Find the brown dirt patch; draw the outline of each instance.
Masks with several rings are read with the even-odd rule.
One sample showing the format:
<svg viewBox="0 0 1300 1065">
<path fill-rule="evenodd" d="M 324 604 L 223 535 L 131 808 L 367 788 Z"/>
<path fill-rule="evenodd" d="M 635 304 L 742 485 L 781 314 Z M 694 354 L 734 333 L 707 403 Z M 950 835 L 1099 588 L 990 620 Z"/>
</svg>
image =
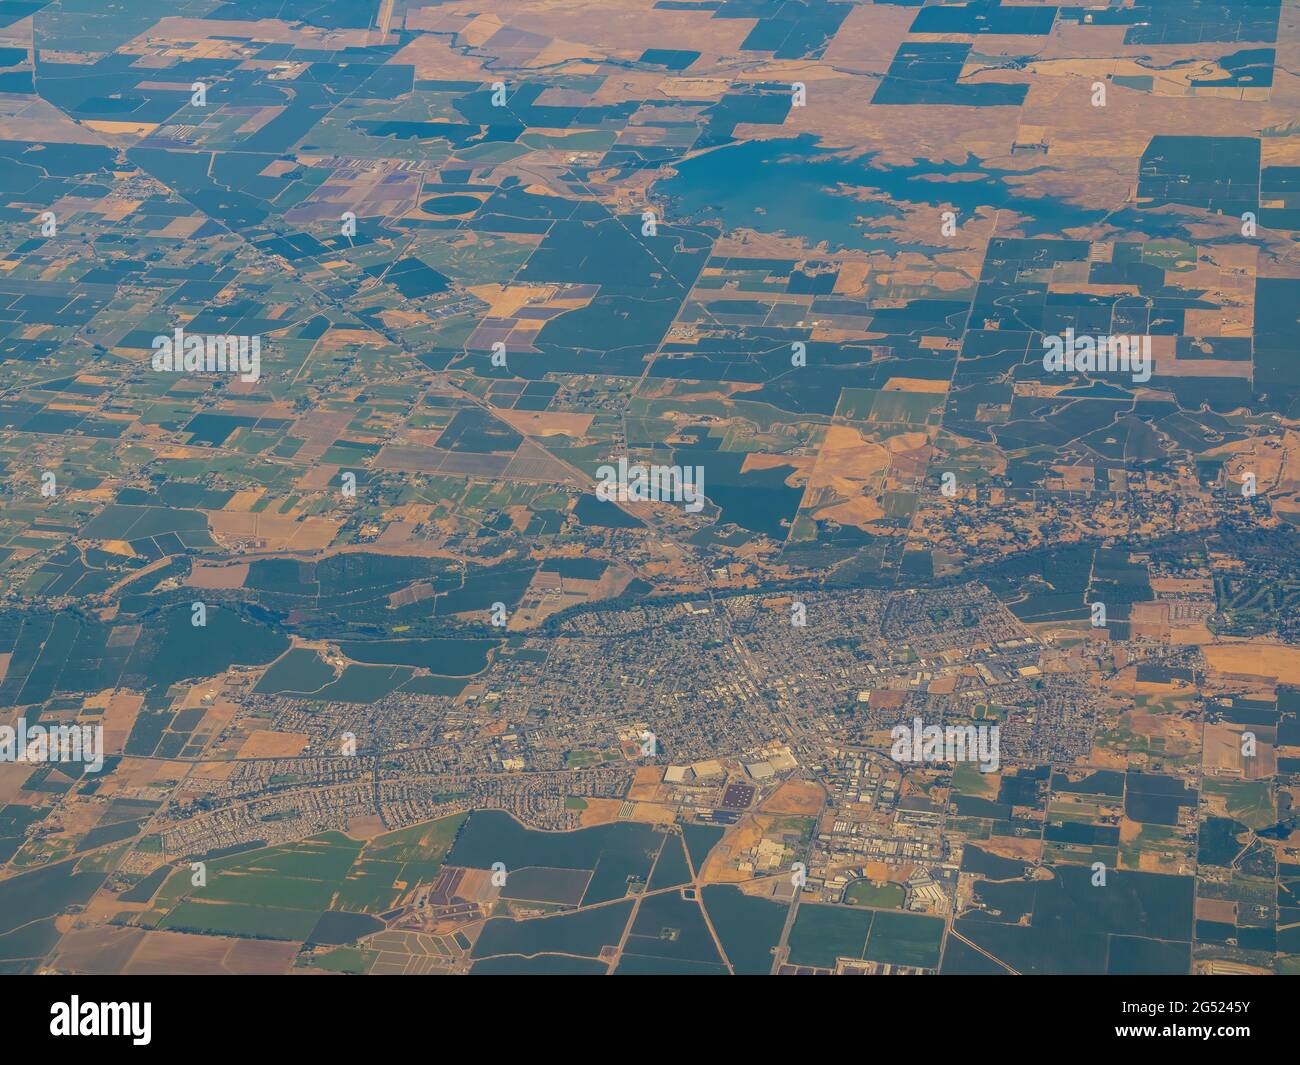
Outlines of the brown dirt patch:
<svg viewBox="0 0 1300 1065">
<path fill-rule="evenodd" d="M 784 783 L 762 804 L 761 808 L 765 813 L 809 816 L 819 813 L 825 799 L 825 793 L 821 785 L 811 781 L 791 780 Z"/>
<path fill-rule="evenodd" d="M 309 738 L 306 734 L 260 730 L 250 734 L 238 750 L 237 758 L 265 757 L 293 757 L 300 753 L 308 744 Z"/>
</svg>

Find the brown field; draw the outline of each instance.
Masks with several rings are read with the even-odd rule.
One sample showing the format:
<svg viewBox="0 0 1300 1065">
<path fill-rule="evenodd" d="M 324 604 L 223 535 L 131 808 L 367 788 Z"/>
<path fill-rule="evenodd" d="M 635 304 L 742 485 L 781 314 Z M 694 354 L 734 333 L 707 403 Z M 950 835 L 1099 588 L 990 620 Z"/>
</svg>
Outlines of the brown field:
<svg viewBox="0 0 1300 1065">
<path fill-rule="evenodd" d="M 237 766 L 233 761 L 214 761 L 195 765 L 189 777 L 189 783 L 200 783 L 205 780 L 224 780 L 228 778 Z"/>
<path fill-rule="evenodd" d="M 588 827 L 596 825 L 610 823 L 616 820 L 623 800 L 603 798 L 584 797 L 587 804 L 586 809 L 581 812 L 579 823 L 581 827 Z"/>
<path fill-rule="evenodd" d="M 458 897 L 471 901 L 480 902 L 495 899 L 500 895 L 500 888 L 492 883 L 491 870 L 466 869 L 461 877 L 456 892 Z"/>
<path fill-rule="evenodd" d="M 663 767 L 655 766 L 642 766 L 635 771 L 633 783 L 627 795 L 628 801 L 653 801 L 658 798 L 663 774 Z"/>
<path fill-rule="evenodd" d="M 144 701 L 144 696 L 129 692 L 121 691 L 113 694 L 109 700 L 103 716 L 104 740 L 104 753 L 120 755 Z"/>
<path fill-rule="evenodd" d="M 408 27 L 435 30 L 441 33 L 457 32 L 463 35 L 462 43 L 480 46 L 501 29 L 502 19 L 496 12 L 509 13 L 509 27 L 525 31 L 530 36 L 508 53 L 511 64 L 524 67 L 557 62 L 572 55 L 608 55 L 634 59 L 646 46 L 644 41 L 660 39 L 664 26 L 649 5 L 613 0 L 601 7 L 602 18 L 592 18 L 593 8 L 580 4 L 557 6 L 544 0 L 496 0 L 475 6 L 472 13 L 439 7 L 412 8 L 406 16 Z M 708 56 L 735 55 L 752 22 L 693 17 L 689 22 L 690 47 Z M 629 72 L 610 79 L 617 82 L 633 75 Z"/>
<path fill-rule="evenodd" d="M 875 689 L 870 694 L 868 705 L 871 709 L 900 709 L 906 704 L 908 695 L 907 691 L 888 689 Z"/>
<path fill-rule="evenodd" d="M 819 506 L 813 513 L 818 520 L 831 520 L 843 525 L 851 525 L 862 529 L 886 516 L 884 511 L 874 499 L 860 496 L 828 506 Z"/>
<path fill-rule="evenodd" d="M 234 720 L 239 711 L 239 705 L 231 700 L 218 698 L 208 708 L 196 731 L 202 731 L 214 733 L 219 731 Z"/>
<path fill-rule="evenodd" d="M 637 802 L 630 816 L 630 820 L 642 823 L 653 824 L 671 824 L 675 818 L 677 812 L 674 807 L 654 802 Z"/>
<path fill-rule="evenodd" d="M 14 762 L 0 761 L 0 801 L 25 805 L 33 805 L 37 796 L 33 793 L 24 790 L 24 786 L 32 774 L 30 765 Z"/>
<path fill-rule="evenodd" d="M 162 931 L 148 931 L 122 972 L 129 975 L 147 974 L 168 975 L 250 975 L 283 974 L 289 970 L 298 951 L 298 944 Z"/>
<path fill-rule="evenodd" d="M 351 419 L 347 412 L 323 410 L 312 410 L 296 420 L 294 431 L 295 436 L 305 439 L 306 443 L 296 452 L 295 461 L 301 464 L 308 464 L 319 458 L 340 434 L 344 432 Z M 338 330 L 331 330 L 324 339 L 335 345 L 341 341 Z M 360 334 L 354 342 L 363 342 L 368 338 L 367 334 Z M 328 468 L 314 472 L 329 472 Z"/>
<path fill-rule="evenodd" d="M 410 540 L 414 534 L 416 528 L 415 524 L 404 522 L 394 522 L 389 524 L 382 534 L 374 541 L 377 546 L 386 547 L 402 544 Z"/>
<path fill-rule="evenodd" d="M 878 861 L 868 861 L 863 868 L 867 878 L 875 883 L 880 884 L 889 882 L 900 883 L 905 883 L 912 870 L 912 866 L 897 866 Z"/>
<path fill-rule="evenodd" d="M 237 758 L 270 757 L 293 757 L 300 753 L 308 744 L 309 738 L 306 734 L 279 732 L 268 730 L 253 731 L 240 747 Z"/>
<path fill-rule="evenodd" d="M 524 435 L 544 437 L 558 435 L 580 438 L 584 436 L 594 419 L 594 415 L 571 413 L 557 413 L 511 410 L 497 410 L 496 416 Z"/>
<path fill-rule="evenodd" d="M 1247 759 L 1242 752 L 1242 737 L 1245 727 L 1226 724 L 1205 724 L 1205 755 L 1204 764 L 1206 772 L 1242 777 L 1248 780 L 1268 779 L 1278 771 L 1278 755 L 1277 748 L 1260 740 L 1256 741 L 1255 756 Z"/>
<path fill-rule="evenodd" d="M 884 383 L 883 391 L 900 391 L 937 394 L 946 393 L 949 389 L 949 380 L 935 380 L 898 377 L 891 377 Z"/>
<path fill-rule="evenodd" d="M 74 929 L 63 936 L 52 959 L 53 967 L 63 972 L 109 975 L 121 973 L 140 944 L 146 933 L 144 929 L 98 926 L 85 929 Z"/>
<path fill-rule="evenodd" d="M 1202 651 L 1210 668 L 1221 673 L 1271 678 L 1285 684 L 1300 684 L 1300 647 L 1293 647 L 1260 640 L 1215 644 L 1203 647 Z"/>
<path fill-rule="evenodd" d="M 94 928 L 70 930 L 60 942 L 52 959 L 54 967 L 60 971 L 104 975 L 130 974 L 187 975 L 239 975 L 282 974 L 290 968 L 298 948 L 296 944 L 162 931 L 99 926 Z"/>
<path fill-rule="evenodd" d="M 210 564 L 195 560 L 186 584 L 197 588 L 214 589 L 234 589 L 242 587 L 247 577 L 250 567 L 247 563 L 231 565 Z"/>
<path fill-rule="evenodd" d="M 222 509 L 227 512 L 249 512 L 261 500 L 265 493 L 265 489 L 259 488 L 242 489 L 235 492 Z"/>
<path fill-rule="evenodd" d="M 295 26 L 283 21 L 271 19 L 233 21 L 222 24 L 222 34 L 228 24 L 231 33 L 247 33 L 255 35 L 258 40 L 295 44 L 300 47 L 319 47 L 326 37 L 338 47 L 350 45 L 363 46 L 370 42 L 368 30 L 330 31 L 308 26 Z M 195 42 L 201 42 L 204 49 L 224 43 L 208 40 L 214 32 L 212 23 L 203 19 L 178 16 L 167 16 L 158 21 L 139 37 L 124 47 L 125 51 L 144 50 L 146 41 L 166 40 L 191 45 Z"/>
<path fill-rule="evenodd" d="M 551 301 L 557 290 L 553 285 L 493 284 L 468 286 L 468 291 L 490 305 L 483 317 L 495 319 L 512 319 L 521 308 L 529 305 L 531 299 L 535 305 L 541 304 L 574 307 L 584 305 L 590 301 L 568 299 Z M 539 194 L 547 194 L 551 191 L 544 186 L 535 186 Z"/>
<path fill-rule="evenodd" d="M 1005 837 L 992 837 L 988 840 L 977 841 L 980 848 L 994 854 L 1004 857 L 1016 859 L 1035 860 L 1041 856 L 1042 844 L 1041 839 L 1035 838 Z"/>
<path fill-rule="evenodd" d="M 236 541 L 253 541 L 256 546 L 265 550 L 319 551 L 329 547 L 341 523 L 324 517 L 306 517 L 299 521 L 290 515 L 223 511 L 206 511 L 213 537 L 227 544 L 232 544 Z"/>
<path fill-rule="evenodd" d="M 88 144 L 101 143 L 98 137 L 85 127 L 85 123 L 75 122 L 65 113 L 46 101 L 29 97 L 19 100 L 12 97 L 0 104 L 0 118 L 8 138 L 28 140 L 34 143 Z"/>
<path fill-rule="evenodd" d="M 1155 714 L 1136 710 L 1126 715 L 1128 727 L 1136 734 L 1148 738 L 1160 738 L 1164 740 L 1166 753 L 1171 756 L 1184 755 L 1200 748 L 1201 742 L 1199 721 L 1191 721 L 1165 714 Z"/>
<path fill-rule="evenodd" d="M 1195 914 L 1197 919 L 1220 922 L 1230 924 L 1235 924 L 1237 911 L 1237 904 L 1235 900 L 1227 899 L 1213 899 L 1202 896 L 1196 899 Z"/>
<path fill-rule="evenodd" d="M 417 77 L 428 78 L 436 76 L 459 77 L 476 77 L 481 68 L 481 62 L 470 56 L 463 55 L 452 47 L 452 39 L 426 36 L 416 36 L 396 54 L 403 58 L 392 61 L 412 64 L 416 67 Z M 427 9 L 410 12 L 408 17 L 413 19 L 418 15 L 423 15 Z"/>
<path fill-rule="evenodd" d="M 1175 680 L 1168 683 L 1136 680 L 1137 673 L 1136 665 L 1125 669 L 1120 676 L 1112 686 L 1116 690 L 1136 695 L 1152 695 L 1161 696 L 1172 695 L 1188 691 L 1189 686 L 1186 682 Z"/>
<path fill-rule="evenodd" d="M 124 792 L 133 792 L 140 789 L 182 780 L 192 768 L 185 762 L 147 760 L 123 756 L 117 770 L 110 776 L 104 779 L 97 794 L 103 796 Z"/>
<path fill-rule="evenodd" d="M 355 840 L 369 840 L 383 834 L 387 831 L 381 819 L 376 815 L 366 815 L 349 818 L 346 834 Z"/>
<path fill-rule="evenodd" d="M 179 705 L 181 709 L 190 709 L 199 708 L 210 703 L 216 696 L 221 688 L 221 677 L 199 682 L 188 687 Z"/>
<path fill-rule="evenodd" d="M 1120 823 L 1120 839 L 1122 842 L 1131 843 L 1139 838 L 1142 830 L 1142 824 L 1124 817 Z"/>
<path fill-rule="evenodd" d="M 860 431 L 850 426 L 836 425 L 827 429 L 816 463 L 809 480 L 809 487 L 838 487 L 845 494 L 857 494 L 863 484 L 879 476 L 888 469 L 890 458 L 888 449 L 880 443 L 866 439 Z"/>
<path fill-rule="evenodd" d="M 746 455 L 742 468 L 742 474 L 782 467 L 794 467 L 794 472 L 787 477 L 787 483 L 791 483 L 801 475 L 807 475 L 815 464 L 815 460 L 807 456 L 795 456 L 757 452 L 751 452 Z"/>
<path fill-rule="evenodd" d="M 1148 638 L 1160 640 L 1167 640 L 1170 634 L 1169 613 L 1169 604 L 1165 602 L 1132 603 L 1130 611 L 1130 621 L 1134 638 Z"/>
<path fill-rule="evenodd" d="M 749 814 L 727 830 L 722 838 L 711 852 L 697 878 L 703 883 L 734 883 L 750 879 L 750 875 L 742 872 L 733 865 L 735 855 L 757 844 L 763 833 L 763 828 L 758 817 Z"/>
<path fill-rule="evenodd" d="M 1221 774 L 1242 775 L 1248 760 L 1243 757 L 1241 747 L 1241 727 L 1224 724 L 1207 724 L 1205 726 L 1203 766 L 1206 771 Z"/>
<path fill-rule="evenodd" d="M 825 800 L 825 793 L 821 785 L 811 781 L 789 780 L 781 785 L 769 798 L 762 803 L 761 808 L 765 813 L 811 816 L 819 812 Z"/>
</svg>

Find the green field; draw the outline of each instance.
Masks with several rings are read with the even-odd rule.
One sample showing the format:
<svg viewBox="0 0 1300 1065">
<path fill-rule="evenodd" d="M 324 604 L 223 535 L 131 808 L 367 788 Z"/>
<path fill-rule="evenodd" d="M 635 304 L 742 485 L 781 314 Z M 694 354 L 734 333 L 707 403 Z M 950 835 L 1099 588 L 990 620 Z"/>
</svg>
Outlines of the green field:
<svg viewBox="0 0 1300 1065">
<path fill-rule="evenodd" d="M 335 831 L 292 844 L 262 848 L 207 861 L 205 886 L 194 886 L 188 863 L 172 873 L 139 923 L 154 927 L 264 938 L 304 940 L 324 911 L 332 910 L 374 914 L 389 910 L 410 890 L 435 878 L 466 815 L 454 815 L 379 836 L 365 844 Z"/>
<path fill-rule="evenodd" d="M 800 906 L 789 940 L 789 960 L 791 964 L 833 969 L 837 958 L 842 957 L 923 968 L 937 968 L 944 931 L 943 919 L 930 916 L 885 910 L 871 910 L 816 904 L 805 904 Z"/>
<path fill-rule="evenodd" d="M 845 893 L 845 902 L 852 905 L 888 909 L 896 909 L 902 907 L 905 897 L 905 889 L 900 885 L 892 883 L 874 884 L 867 880 L 858 880 L 849 885 Z"/>
</svg>

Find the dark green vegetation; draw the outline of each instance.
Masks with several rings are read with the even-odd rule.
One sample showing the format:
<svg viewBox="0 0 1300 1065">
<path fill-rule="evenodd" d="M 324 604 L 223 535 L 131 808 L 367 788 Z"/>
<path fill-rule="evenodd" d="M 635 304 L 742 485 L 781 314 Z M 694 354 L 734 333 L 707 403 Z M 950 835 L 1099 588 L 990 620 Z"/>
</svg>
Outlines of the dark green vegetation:
<svg viewBox="0 0 1300 1065">
<path fill-rule="evenodd" d="M 161 610 L 144 612 L 138 620 L 143 629 L 133 644 L 112 640 L 114 626 L 74 614 L 12 616 L 7 626 L 0 620 L 0 641 L 13 656 L 10 670 L 0 688 L 0 705 L 40 703 L 59 693 L 78 693 L 120 686 L 159 691 L 180 680 L 209 677 L 233 664 L 256 665 L 271 661 L 287 647 L 288 641 L 270 628 L 260 611 L 215 607 L 208 609 L 205 626 L 193 626 L 191 606 L 179 604 Z"/>
<path fill-rule="evenodd" d="M 605 963 L 589 959 L 571 957 L 567 955 L 541 954 L 530 957 L 507 955 L 477 960 L 470 970 L 470 975 L 604 975 L 608 969 Z"/>
<path fill-rule="evenodd" d="M 1021 973 L 1087 973 L 1143 971 L 1141 966 L 1150 964 L 1153 972 L 1189 971 L 1193 920 L 1193 879 L 1184 877 L 1109 869 L 1105 888 L 1094 886 L 1092 869 L 1084 866 L 1055 866 L 1050 880 L 1018 881 L 978 886 L 977 894 L 988 908 L 1000 912 L 958 920 L 956 926 L 962 936 Z M 1015 923 L 1022 914 L 1031 915 L 1028 926 Z"/>
<path fill-rule="evenodd" d="M 520 955 L 527 956 L 551 952 L 596 957 L 603 947 L 617 944 L 631 914 L 631 900 L 532 920 L 491 919 L 487 922 L 473 949 L 472 958 L 482 958 L 503 955 Z"/>
<path fill-rule="evenodd" d="M 296 648 L 289 651 L 268 669 L 256 687 L 257 692 L 266 694 L 299 693 L 304 694 L 318 691 L 335 678 L 335 671 L 314 651 L 302 648 Z"/>
<path fill-rule="evenodd" d="M 714 885 L 703 888 L 703 901 L 713 926 L 736 973 L 740 975 L 766 975 L 771 969 L 773 961 L 772 950 L 778 942 L 786 919 L 787 905 L 766 899 L 744 895 L 738 888 L 728 885 Z"/>
<path fill-rule="evenodd" d="M 806 904 L 800 906 L 790 937 L 790 964 L 833 969 L 839 957 L 921 968 L 938 968 L 945 924 L 941 919 L 917 914 Z"/>
<path fill-rule="evenodd" d="M 438 611 L 484 610 L 494 601 L 513 603 L 531 575 L 531 568 L 471 577 L 425 560 L 354 554 L 315 564 L 254 562 L 244 591 L 199 600 L 193 593 L 162 592 L 125 596 L 113 624 L 77 613 L 0 612 L 0 653 L 11 654 L 10 666 L 0 687 L 0 706 L 39 703 L 56 696 L 125 687 L 161 694 L 178 681 L 208 678 L 233 665 L 254 666 L 271 662 L 288 647 L 287 632 L 313 638 L 338 637 L 357 631 L 431 629 Z M 368 702 L 410 680 L 413 666 L 437 674 L 466 676 L 483 670 L 496 639 L 428 637 L 405 639 L 341 640 L 345 655 L 354 661 L 399 668 L 347 670 L 332 689 L 325 665 L 305 650 L 295 650 L 262 680 L 259 692 L 320 693 L 322 697 Z M 444 589 L 418 608 L 387 609 L 388 596 L 422 581 Z M 205 601 L 204 625 L 194 626 L 192 601 Z M 131 753 L 149 753 L 136 736 Z"/>
<path fill-rule="evenodd" d="M 592 871 L 591 878 L 580 901 L 586 906 L 624 897 L 633 885 L 647 883 L 655 857 L 666 838 L 664 833 L 642 824 L 623 822 L 569 832 L 541 832 L 525 828 L 516 820 L 501 811 L 479 811 L 471 815 L 447 859 L 449 864 L 490 870 L 495 862 L 503 862 L 508 872 L 535 867 Z"/>
</svg>

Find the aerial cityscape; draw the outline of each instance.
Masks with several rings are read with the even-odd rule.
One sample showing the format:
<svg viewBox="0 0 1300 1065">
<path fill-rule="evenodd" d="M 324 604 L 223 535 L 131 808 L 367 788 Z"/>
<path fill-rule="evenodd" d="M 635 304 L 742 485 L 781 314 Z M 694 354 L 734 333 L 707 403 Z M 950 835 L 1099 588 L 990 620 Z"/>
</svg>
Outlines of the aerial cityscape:
<svg viewBox="0 0 1300 1065">
<path fill-rule="evenodd" d="M 1300 975 L 1300 0 L 589 0 L 0 0 L 0 973 L 96 975 Z"/>
</svg>

